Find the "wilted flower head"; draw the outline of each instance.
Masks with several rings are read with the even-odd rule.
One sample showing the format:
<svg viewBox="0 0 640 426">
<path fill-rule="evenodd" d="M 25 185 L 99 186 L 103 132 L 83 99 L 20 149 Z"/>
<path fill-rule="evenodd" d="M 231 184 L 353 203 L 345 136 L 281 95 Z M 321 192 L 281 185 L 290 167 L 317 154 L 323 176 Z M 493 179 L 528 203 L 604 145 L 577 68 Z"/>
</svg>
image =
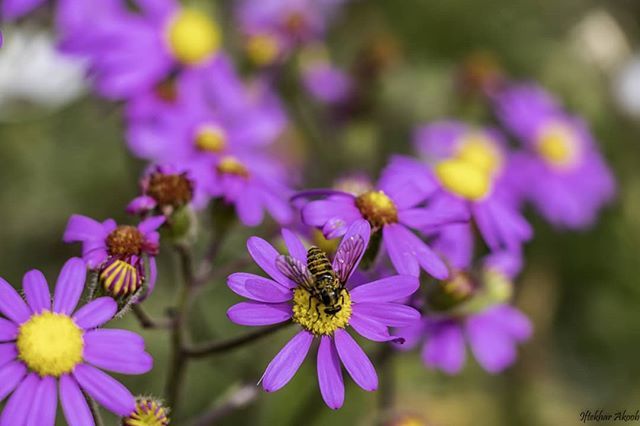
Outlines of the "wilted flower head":
<svg viewBox="0 0 640 426">
<path fill-rule="evenodd" d="M 538 86 L 525 84 L 511 86 L 494 97 L 497 114 L 503 123 L 519 140 L 525 149 L 513 161 L 515 183 L 525 199 L 532 202 L 545 218 L 558 227 L 581 228 L 588 226 L 594 222 L 601 207 L 613 198 L 615 191 L 615 181 L 603 159 L 585 123 L 581 120 L 567 114 L 551 95 Z"/>
<path fill-rule="evenodd" d="M 69 220 L 63 239 L 66 243 L 77 242 L 83 242 L 83 257 L 89 269 L 97 271 L 104 291 L 115 298 L 127 298 L 136 294 L 144 283 L 147 287 L 144 298 L 151 293 L 155 285 L 157 271 L 155 257 L 158 253 L 159 247 L 159 235 L 156 230 L 164 223 L 165 218 L 161 216 L 151 217 L 142 221 L 137 227 L 126 225 L 117 225 L 111 218 L 101 223 L 83 215 L 73 215 Z M 147 278 L 146 268 L 148 260 L 149 275 Z"/>
<path fill-rule="evenodd" d="M 466 210 L 477 227 L 487 245 L 493 250 L 509 249 L 518 250 L 523 242 L 531 238 L 533 230 L 519 211 L 511 193 L 508 163 L 510 158 L 500 134 L 490 129 L 478 129 L 456 121 L 445 121 L 427 125 L 418 129 L 414 142 L 431 171 L 431 179 L 439 189 L 431 195 L 430 202 L 435 210 L 440 205 L 445 205 L 450 208 Z M 394 161 L 390 167 L 400 170 L 408 160 L 398 163 Z"/>
<path fill-rule="evenodd" d="M 227 312 L 230 319 L 237 324 L 253 326 L 276 324 L 291 320 L 302 328 L 269 364 L 262 378 L 263 389 L 270 392 L 278 390 L 289 382 L 304 360 L 314 339 L 319 339 L 318 362 L 318 378 L 322 395 L 328 406 L 334 409 L 341 408 L 344 398 L 344 387 L 341 369 L 341 363 L 357 384 L 365 390 L 376 390 L 378 382 L 374 367 L 364 352 L 347 331 L 348 326 L 368 339 L 380 342 L 398 339 L 388 333 L 388 327 L 407 325 L 418 319 L 418 312 L 400 302 L 415 291 L 419 284 L 415 276 L 397 275 L 353 287 L 350 278 L 357 267 L 369 243 L 370 227 L 366 221 L 360 220 L 349 227 L 332 261 L 317 246 L 306 249 L 301 241 L 290 231 L 283 229 L 283 237 L 290 255 L 280 255 L 268 242 L 253 236 L 247 243 L 249 252 L 255 261 L 271 278 L 267 278 L 247 273 L 235 273 L 228 277 L 228 285 L 235 293 L 252 300 L 234 305 Z"/>
<path fill-rule="evenodd" d="M 0 371 L 3 380 L 1 398 L 11 394 L 0 416 L 0 424 L 7 425 L 36 424 L 46 426 L 53 426 L 55 422 L 58 396 L 68 424 L 74 426 L 91 426 L 95 423 L 83 392 L 87 394 L 104 407 L 119 416 L 126 416 L 135 409 L 135 398 L 124 386 L 101 370 L 102 369 L 124 374 L 143 374 L 151 369 L 154 360 L 145 352 L 143 339 L 131 331 L 98 328 L 113 317 L 118 306 L 111 297 L 99 298 L 76 310 L 85 283 L 86 267 L 82 259 L 72 258 L 65 264 L 58 278 L 52 303 L 47 281 L 40 271 L 33 270 L 24 275 L 23 284 L 27 304 L 6 281 L 0 279 L 0 312 L 6 319 L 0 318 L 0 338 L 2 342 L 3 362 Z"/>
</svg>

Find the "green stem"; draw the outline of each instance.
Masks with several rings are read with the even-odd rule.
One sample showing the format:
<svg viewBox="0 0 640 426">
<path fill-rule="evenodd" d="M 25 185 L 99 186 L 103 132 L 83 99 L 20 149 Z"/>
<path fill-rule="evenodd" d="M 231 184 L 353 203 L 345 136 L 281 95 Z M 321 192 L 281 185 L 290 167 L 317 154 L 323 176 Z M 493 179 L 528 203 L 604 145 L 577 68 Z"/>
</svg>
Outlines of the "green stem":
<svg viewBox="0 0 640 426">
<path fill-rule="evenodd" d="M 95 426 L 104 426 L 104 422 L 100 413 L 100 410 L 98 405 L 94 399 L 85 394 L 85 398 L 86 398 L 93 418 L 94 420 Z"/>
</svg>

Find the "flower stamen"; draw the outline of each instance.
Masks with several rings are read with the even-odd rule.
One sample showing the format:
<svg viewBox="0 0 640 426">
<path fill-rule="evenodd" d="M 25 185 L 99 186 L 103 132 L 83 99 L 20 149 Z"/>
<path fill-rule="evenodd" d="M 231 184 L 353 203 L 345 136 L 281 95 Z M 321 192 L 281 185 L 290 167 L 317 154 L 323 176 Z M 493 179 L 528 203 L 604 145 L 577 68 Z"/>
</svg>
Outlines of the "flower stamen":
<svg viewBox="0 0 640 426">
<path fill-rule="evenodd" d="M 340 309 L 336 314 L 329 314 L 324 311 L 328 307 L 301 286 L 294 290 L 293 307 L 293 321 L 301 325 L 303 328 L 316 335 L 330 335 L 340 328 L 345 328 L 348 324 L 352 312 L 351 299 L 349 293 L 346 289 L 342 289 L 338 300 Z"/>
<path fill-rule="evenodd" d="M 355 201 L 356 206 L 360 211 L 364 218 L 375 228 L 380 228 L 384 225 L 397 222 L 398 218 L 397 213 L 397 208 L 392 200 L 382 191 L 368 191 L 356 198 Z"/>
</svg>

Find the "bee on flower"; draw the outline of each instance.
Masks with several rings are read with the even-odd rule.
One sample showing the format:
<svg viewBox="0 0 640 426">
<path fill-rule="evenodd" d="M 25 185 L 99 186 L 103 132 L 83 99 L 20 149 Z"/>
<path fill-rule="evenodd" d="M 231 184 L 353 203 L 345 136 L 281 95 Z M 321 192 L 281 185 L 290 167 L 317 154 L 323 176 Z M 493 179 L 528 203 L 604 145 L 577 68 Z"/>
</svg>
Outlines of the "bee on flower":
<svg viewBox="0 0 640 426">
<path fill-rule="evenodd" d="M 355 382 L 363 389 L 370 391 L 377 389 L 378 379 L 372 362 L 347 330 L 352 329 L 367 339 L 378 342 L 398 340 L 387 328 L 409 325 L 419 318 L 419 312 L 401 302 L 418 289 L 418 279 L 410 275 L 396 275 L 352 287 L 351 279 L 370 241 L 370 227 L 368 222 L 361 220 L 353 223 L 347 230 L 332 260 L 321 250 L 313 246 L 307 249 L 294 233 L 285 229 L 282 233 L 289 255 L 281 255 L 268 242 L 253 236 L 247 244 L 250 255 L 270 278 L 247 273 L 235 273 L 228 277 L 228 284 L 232 291 L 251 300 L 237 304 L 228 309 L 227 316 L 236 324 L 252 326 L 270 325 L 291 321 L 302 328 L 270 362 L 261 380 L 263 388 L 269 392 L 277 391 L 289 382 L 304 360 L 314 339 L 319 341 L 317 360 L 318 381 L 324 401 L 330 408 L 339 409 L 344 403 L 343 366 Z"/>
</svg>

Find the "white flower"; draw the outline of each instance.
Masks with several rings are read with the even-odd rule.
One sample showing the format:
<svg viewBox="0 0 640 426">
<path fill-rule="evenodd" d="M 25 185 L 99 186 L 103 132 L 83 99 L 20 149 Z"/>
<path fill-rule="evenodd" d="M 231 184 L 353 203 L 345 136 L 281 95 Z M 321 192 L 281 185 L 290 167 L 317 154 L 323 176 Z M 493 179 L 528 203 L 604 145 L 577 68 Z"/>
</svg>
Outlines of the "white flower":
<svg viewBox="0 0 640 426">
<path fill-rule="evenodd" d="M 64 55 L 56 50 L 53 38 L 47 31 L 12 27 L 4 30 L 4 44 L 0 49 L 0 117 L 5 117 L 14 113 L 14 107 L 25 103 L 34 104 L 50 109 L 59 107 L 66 104 L 80 96 L 85 91 L 85 67 L 82 61 Z"/>
</svg>

